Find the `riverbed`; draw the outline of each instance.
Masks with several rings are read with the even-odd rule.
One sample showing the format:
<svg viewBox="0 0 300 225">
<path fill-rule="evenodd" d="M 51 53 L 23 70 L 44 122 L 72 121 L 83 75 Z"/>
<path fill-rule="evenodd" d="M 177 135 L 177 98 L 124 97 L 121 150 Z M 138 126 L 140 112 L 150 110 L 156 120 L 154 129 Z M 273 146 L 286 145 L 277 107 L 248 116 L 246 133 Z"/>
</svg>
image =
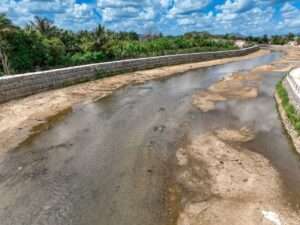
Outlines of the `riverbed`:
<svg viewBox="0 0 300 225">
<path fill-rule="evenodd" d="M 59 120 L 48 124 L 48 129 L 3 156 L 0 160 L 0 220 L 3 225 L 35 224 L 76 225 L 147 225 L 172 224 L 176 221 L 178 200 L 170 201 L 169 193 L 176 184 L 174 178 L 176 149 L 187 145 L 195 137 L 223 127 L 236 129 L 246 125 L 255 131 L 255 138 L 243 146 L 265 156 L 280 175 L 286 196 L 293 208 L 299 209 L 300 199 L 300 161 L 282 127 L 273 98 L 275 83 L 283 77 L 283 73 L 265 72 L 257 97 L 241 101 L 235 100 L 217 104 L 216 109 L 210 112 L 200 112 L 192 103 L 192 96 L 197 92 L 205 89 L 222 78 L 236 72 L 244 72 L 269 63 L 280 58 L 280 54 L 275 52 L 254 59 L 214 66 L 185 73 L 181 75 L 158 81 L 150 81 L 144 84 L 128 86 L 97 102 L 73 107 L 72 111 Z"/>
</svg>

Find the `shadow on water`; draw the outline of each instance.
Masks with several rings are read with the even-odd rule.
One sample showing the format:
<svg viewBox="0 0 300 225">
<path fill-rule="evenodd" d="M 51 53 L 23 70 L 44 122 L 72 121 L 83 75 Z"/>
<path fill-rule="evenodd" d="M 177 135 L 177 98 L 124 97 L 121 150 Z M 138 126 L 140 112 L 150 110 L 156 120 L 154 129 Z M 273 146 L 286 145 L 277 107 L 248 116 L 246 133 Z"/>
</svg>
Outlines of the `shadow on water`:
<svg viewBox="0 0 300 225">
<path fill-rule="evenodd" d="M 219 79 L 234 72 L 248 70 L 258 66 L 270 63 L 280 57 L 277 52 L 254 59 L 216 66 L 189 72 L 163 81 L 154 81 L 141 85 L 123 88 L 111 96 L 98 102 L 74 109 L 72 113 L 45 132 L 43 132 L 27 145 L 9 153 L 0 162 L 0 195 L 3 196 L 0 202 L 0 219 L 2 225 L 29 224 L 56 224 L 135 225 L 166 224 L 170 216 L 167 212 L 166 194 L 168 190 L 167 184 L 172 173 L 170 162 L 177 148 L 185 141 L 187 136 L 202 132 L 206 132 L 219 126 L 238 126 L 251 124 L 257 131 L 257 138 L 248 147 L 263 154 L 279 169 L 287 183 L 295 185 L 287 190 L 295 195 L 300 177 L 299 164 L 283 131 L 276 113 L 272 93 L 276 82 L 283 74 L 266 75 L 261 90 L 261 94 L 258 99 L 241 102 L 231 102 L 219 105 L 217 110 L 209 113 L 200 113 L 191 105 L 191 97 L 195 91 L 205 88 Z"/>
</svg>

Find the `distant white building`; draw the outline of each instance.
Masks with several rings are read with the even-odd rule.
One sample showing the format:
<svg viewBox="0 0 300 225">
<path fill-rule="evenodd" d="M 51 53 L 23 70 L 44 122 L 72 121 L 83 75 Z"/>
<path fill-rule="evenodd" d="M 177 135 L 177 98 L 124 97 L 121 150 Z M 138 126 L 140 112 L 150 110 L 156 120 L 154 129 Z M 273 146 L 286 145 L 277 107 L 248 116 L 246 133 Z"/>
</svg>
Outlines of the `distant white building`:
<svg viewBox="0 0 300 225">
<path fill-rule="evenodd" d="M 236 46 L 240 48 L 242 48 L 246 47 L 247 43 L 246 41 L 242 40 L 236 40 L 235 43 Z"/>
<path fill-rule="evenodd" d="M 298 45 L 297 41 L 290 41 L 289 40 L 288 45 L 292 46 L 297 47 Z"/>
</svg>

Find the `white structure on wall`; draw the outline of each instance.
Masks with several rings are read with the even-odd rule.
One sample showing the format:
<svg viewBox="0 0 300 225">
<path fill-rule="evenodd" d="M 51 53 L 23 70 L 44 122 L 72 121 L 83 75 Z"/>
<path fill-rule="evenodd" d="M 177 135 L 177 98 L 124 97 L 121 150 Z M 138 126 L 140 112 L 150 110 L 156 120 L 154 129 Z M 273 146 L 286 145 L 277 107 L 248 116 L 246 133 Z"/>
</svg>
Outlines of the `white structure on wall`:
<svg viewBox="0 0 300 225">
<path fill-rule="evenodd" d="M 300 105 L 300 66 L 299 68 L 295 68 L 291 70 L 288 74 L 287 79 L 288 83 L 291 88 L 293 92 L 295 97 L 297 98 L 297 101 Z"/>
<path fill-rule="evenodd" d="M 298 42 L 296 41 L 292 41 L 288 42 L 288 45 L 295 47 L 296 47 L 298 46 Z"/>
<path fill-rule="evenodd" d="M 243 48 L 247 46 L 247 42 L 244 40 L 236 40 L 235 43 L 236 46 L 240 48 Z"/>
</svg>

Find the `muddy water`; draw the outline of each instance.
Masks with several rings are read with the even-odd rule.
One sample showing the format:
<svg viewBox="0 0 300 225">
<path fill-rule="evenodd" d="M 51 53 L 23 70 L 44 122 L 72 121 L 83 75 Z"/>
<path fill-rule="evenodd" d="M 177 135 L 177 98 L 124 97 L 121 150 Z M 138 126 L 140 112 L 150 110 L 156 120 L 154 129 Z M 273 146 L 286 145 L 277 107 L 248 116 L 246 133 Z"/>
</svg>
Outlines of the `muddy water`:
<svg viewBox="0 0 300 225">
<path fill-rule="evenodd" d="M 256 130 L 257 138 L 249 144 L 251 148 L 265 155 L 281 173 L 286 185 L 287 196 L 298 197 L 300 184 L 300 163 L 292 149 L 279 121 L 272 96 L 275 83 L 283 74 L 272 74 L 266 75 L 258 98 L 241 102 L 236 101 L 218 104 L 216 110 L 208 113 L 201 113 L 191 105 L 192 96 L 195 92 L 205 88 L 224 76 L 237 71 L 248 70 L 260 65 L 267 64 L 280 57 L 276 52 L 269 55 L 250 60 L 212 67 L 191 72 L 162 81 L 149 82 L 143 85 L 127 87 L 107 98 L 96 103 L 78 107 L 62 121 L 57 123 L 25 145 L 21 146 L 0 159 L 0 217 L 1 225 L 37 224 L 114 225 L 138 225 L 169 224 L 171 217 L 168 202 L 166 198 L 172 174 L 172 159 L 177 148 L 195 135 L 219 127 L 237 127 L 249 125 Z"/>
</svg>

